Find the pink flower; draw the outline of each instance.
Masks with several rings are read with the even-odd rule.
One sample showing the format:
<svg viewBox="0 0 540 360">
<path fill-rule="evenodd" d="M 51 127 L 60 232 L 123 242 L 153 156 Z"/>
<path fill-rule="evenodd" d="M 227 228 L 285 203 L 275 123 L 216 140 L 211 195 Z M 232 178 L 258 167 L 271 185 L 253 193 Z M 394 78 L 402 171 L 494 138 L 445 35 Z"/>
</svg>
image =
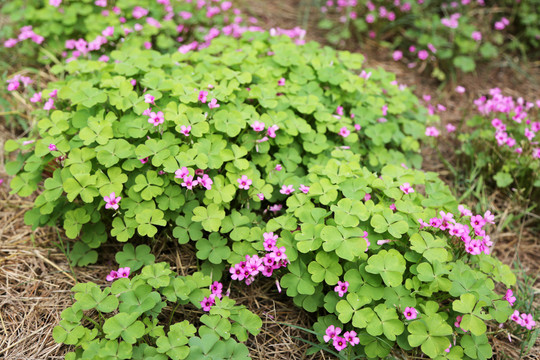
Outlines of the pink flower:
<svg viewBox="0 0 540 360">
<path fill-rule="evenodd" d="M 144 8 L 137 6 L 135 6 L 133 10 L 132 15 L 135 19 L 139 19 L 147 15 L 148 14 L 148 10 Z"/>
<path fill-rule="evenodd" d="M 462 86 L 457 86 L 455 89 L 456 92 L 461 94 L 466 92 L 466 89 Z"/>
<path fill-rule="evenodd" d="M 357 333 L 354 331 L 348 331 L 343 334 L 343 336 L 346 340 L 351 346 L 355 346 L 355 345 L 359 344 L 359 338 L 357 337 Z"/>
<path fill-rule="evenodd" d="M 130 269 L 129 267 L 125 267 L 123 268 L 119 268 L 117 272 L 118 276 L 118 278 L 128 278 L 130 274 Z"/>
<path fill-rule="evenodd" d="M 295 189 L 294 190 L 293 185 L 283 185 L 280 191 L 281 194 L 290 195 Z"/>
<path fill-rule="evenodd" d="M 17 90 L 20 86 L 20 85 L 19 81 L 13 81 L 13 80 L 8 83 L 7 91 L 13 91 Z"/>
<path fill-rule="evenodd" d="M 18 43 L 17 39 L 11 38 L 4 42 L 4 47 L 8 48 L 12 48 L 13 47 Z"/>
<path fill-rule="evenodd" d="M 392 56 L 394 61 L 398 61 L 403 58 L 403 52 L 399 50 L 395 50 L 397 51 L 394 51 Z"/>
<path fill-rule="evenodd" d="M 264 240 L 263 244 L 266 251 L 274 251 L 275 247 L 278 237 L 278 235 L 273 233 L 274 232 L 270 232 L 266 233 L 266 231 L 263 235 Z"/>
<path fill-rule="evenodd" d="M 335 325 L 330 325 L 326 330 L 326 335 L 323 336 L 324 341 L 327 342 L 328 342 L 333 339 L 341 333 L 341 328 L 337 327 L 333 326 Z"/>
<path fill-rule="evenodd" d="M 154 104 L 155 106 L 154 100 L 155 102 L 155 97 L 150 94 L 145 94 L 144 97 L 144 102 L 150 104 Z"/>
<path fill-rule="evenodd" d="M 307 194 L 309 191 L 309 187 L 302 184 L 300 184 L 299 190 L 305 194 Z"/>
<path fill-rule="evenodd" d="M 139 159 L 142 164 L 144 164 L 148 162 L 149 158 L 150 157 L 145 157 L 147 158 Z"/>
<path fill-rule="evenodd" d="M 261 122 L 257 121 L 256 121 L 250 126 L 252 127 L 254 131 L 259 132 L 264 130 L 265 126 L 265 124 Z"/>
<path fill-rule="evenodd" d="M 199 92 L 198 99 L 201 103 L 205 103 L 207 102 L 207 98 L 208 92 L 203 90 L 202 90 Z"/>
<path fill-rule="evenodd" d="M 279 126 L 274 124 L 275 125 L 270 126 L 267 131 L 267 135 L 272 138 L 275 138 L 276 136 L 276 131 L 279 130 Z M 264 127 L 263 128 L 264 130 Z"/>
<path fill-rule="evenodd" d="M 360 131 L 362 127 L 361 126 L 360 124 L 355 124 L 354 127 L 356 131 Z"/>
<path fill-rule="evenodd" d="M 190 190 L 192 190 L 194 185 L 195 187 L 198 183 L 199 182 L 195 180 L 194 181 L 192 176 L 186 176 L 183 178 L 184 182 L 180 184 L 182 185 L 181 186 L 185 187 Z"/>
<path fill-rule="evenodd" d="M 96 6 L 102 7 L 106 7 L 107 5 L 107 0 L 96 0 L 95 3 Z"/>
<path fill-rule="evenodd" d="M 446 129 L 448 133 L 454 132 L 456 129 L 456 128 L 453 124 L 449 123 L 446 125 Z"/>
<path fill-rule="evenodd" d="M 413 320 L 417 318 L 418 312 L 414 307 L 406 307 L 403 313 L 406 319 L 409 320 Z"/>
<path fill-rule="evenodd" d="M 394 211 L 396 210 L 396 206 L 394 203 L 390 205 L 389 208 Z"/>
<path fill-rule="evenodd" d="M 477 41 L 481 41 L 482 39 L 482 33 L 478 31 L 473 31 L 475 32 L 472 32 L 471 36 L 473 40 Z"/>
<path fill-rule="evenodd" d="M 285 83 L 286 79 L 284 78 L 280 78 L 278 81 L 278 86 L 285 86 Z"/>
<path fill-rule="evenodd" d="M 414 189 L 412 188 L 408 182 L 402 184 L 399 188 L 406 194 L 414 193 Z"/>
<path fill-rule="evenodd" d="M 506 293 L 504 298 L 509 302 L 510 306 L 513 306 L 516 300 L 516 298 L 517 297 L 513 296 L 513 291 L 510 289 L 508 289 Z"/>
<path fill-rule="evenodd" d="M 269 207 L 269 211 L 276 212 L 280 211 L 281 210 L 283 206 L 280 204 L 275 204 Z"/>
<path fill-rule="evenodd" d="M 219 103 L 218 105 L 217 103 L 217 99 L 213 98 L 209 103 L 208 106 L 211 110 L 212 109 L 220 107 Z"/>
<path fill-rule="evenodd" d="M 251 184 L 252 184 L 252 180 L 247 177 L 247 175 L 242 175 L 240 179 L 239 177 L 237 180 L 239 184 L 239 188 L 242 189 L 248 190 L 249 189 Z"/>
<path fill-rule="evenodd" d="M 333 340 L 333 345 L 337 351 L 340 351 L 347 347 L 347 343 L 345 339 L 339 336 L 336 336 Z"/>
<path fill-rule="evenodd" d="M 363 200 L 366 201 L 370 200 L 371 198 L 371 194 L 367 193 L 366 193 Z"/>
<path fill-rule="evenodd" d="M 437 137 L 441 134 L 440 133 L 439 130 L 435 127 L 427 127 L 425 133 L 426 136 Z"/>
<path fill-rule="evenodd" d="M 265 199 L 263 198 L 265 198 L 263 193 L 259 193 L 258 195 L 257 193 L 257 196 L 261 201 Z"/>
<path fill-rule="evenodd" d="M 112 26 L 107 27 L 105 30 L 102 31 L 102 35 L 106 37 L 113 36 L 114 32 L 114 27 Z"/>
<path fill-rule="evenodd" d="M 216 281 L 214 281 L 210 287 L 210 289 L 212 292 L 212 294 L 219 298 L 221 298 L 221 297 L 223 286 L 220 282 Z"/>
<path fill-rule="evenodd" d="M 160 111 L 156 113 L 155 112 L 151 112 L 150 115 L 148 122 L 154 125 L 155 126 L 157 126 L 163 123 L 164 121 L 164 117 L 163 112 Z"/>
<path fill-rule="evenodd" d="M 205 174 L 201 177 L 203 178 L 199 177 L 197 179 L 198 184 L 200 184 L 205 188 L 208 190 L 211 190 L 213 182 L 211 178 L 206 174 Z"/>
<path fill-rule="evenodd" d="M 111 271 L 106 277 L 106 280 L 109 281 L 113 281 L 118 278 L 118 273 L 116 271 L 112 270 Z"/>
<path fill-rule="evenodd" d="M 116 197 L 115 193 L 113 191 L 109 196 L 105 196 L 104 199 L 104 200 L 106 203 L 105 208 L 108 209 L 112 208 L 112 209 L 116 210 L 120 207 L 119 206 L 118 204 L 121 199 L 121 197 Z"/>
<path fill-rule="evenodd" d="M 522 319 L 518 310 L 515 310 L 513 314 L 510 317 L 510 319 L 523 326 L 522 323 Z"/>
<path fill-rule="evenodd" d="M 339 131 L 339 135 L 345 138 L 349 136 L 351 132 L 345 127 L 342 127 Z"/>
<path fill-rule="evenodd" d="M 523 313 L 522 315 L 521 313 L 521 325 L 529 330 L 530 330 L 537 325 L 533 318 L 531 314 L 527 314 Z"/>
<path fill-rule="evenodd" d="M 334 291 L 337 292 L 339 297 L 343 297 L 343 295 L 347 292 L 349 285 L 349 284 L 347 281 L 343 282 L 342 281 L 338 281 L 338 284 L 335 286 Z"/>
<path fill-rule="evenodd" d="M 344 108 L 342 106 L 338 106 L 336 110 L 336 114 L 342 116 L 344 115 Z"/>
<path fill-rule="evenodd" d="M 418 53 L 418 58 L 421 60 L 426 60 L 428 58 L 429 54 L 426 50 L 420 50 Z"/>
<path fill-rule="evenodd" d="M 279 171 L 283 170 L 282 169 L 282 165 L 281 164 L 277 164 L 274 169 L 274 170 Z"/>
<path fill-rule="evenodd" d="M 214 304 L 215 306 L 215 296 L 216 295 L 212 294 L 208 297 L 205 297 L 200 303 L 201 306 L 204 311 L 210 311 L 211 308 Z"/>
<path fill-rule="evenodd" d="M 191 127 L 189 124 L 187 127 L 184 125 L 182 125 L 180 131 L 183 135 L 188 136 L 190 135 Z"/>
<path fill-rule="evenodd" d="M 62 0 L 49 0 L 49 4 L 52 6 L 57 7 L 59 7 L 62 2 Z"/>
<path fill-rule="evenodd" d="M 57 146 L 56 148 L 55 144 L 50 143 L 48 147 L 50 151 L 55 151 L 57 150 Z"/>
</svg>

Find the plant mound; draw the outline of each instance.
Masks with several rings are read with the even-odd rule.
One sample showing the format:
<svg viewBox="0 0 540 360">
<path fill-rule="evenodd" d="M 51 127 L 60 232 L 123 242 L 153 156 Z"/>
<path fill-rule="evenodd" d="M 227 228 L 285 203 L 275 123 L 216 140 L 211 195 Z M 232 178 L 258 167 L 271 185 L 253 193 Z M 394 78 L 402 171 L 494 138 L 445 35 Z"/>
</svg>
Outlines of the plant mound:
<svg viewBox="0 0 540 360">
<path fill-rule="evenodd" d="M 419 356 L 420 351 L 433 358 L 487 359 L 492 354 L 486 334 L 488 320 L 506 321 L 512 312 L 510 301 L 494 292 L 496 281 L 511 286 L 516 280 L 508 267 L 488 255 L 492 244 L 486 231 L 493 218 L 490 214 L 476 215 L 459 206 L 447 187 L 434 174 L 408 168 L 421 166 L 418 139 L 424 134 L 426 110 L 419 107 L 417 99 L 383 70 L 361 71 L 362 56 L 320 47 L 313 42 L 299 47 L 287 38 L 274 38 L 265 33 L 248 33 L 242 39 L 216 38 L 209 47 L 188 53 L 163 54 L 126 45 L 111 53 L 111 62 L 76 60 L 64 66 L 69 75 L 43 92 L 57 110 L 40 111 L 39 139 L 6 142 L 7 151 L 17 151 L 17 158 L 6 167 L 14 175 L 11 191 L 25 197 L 40 189 L 34 208 L 26 213 L 25 220 L 33 226 L 62 224 L 67 236 L 77 240 L 72 252 L 72 263 L 82 265 L 97 261 L 97 248 L 111 236 L 124 242 L 136 237 L 153 237 L 161 230 L 183 244 L 193 240 L 203 273 L 218 281 L 226 270 L 232 279 L 251 283 L 258 276 L 281 274 L 280 284 L 299 307 L 320 314 L 315 330 L 321 341 L 331 342 L 336 351 L 375 358 L 386 357 L 395 346 Z M 163 283 L 149 284 L 166 297 Z"/>
</svg>

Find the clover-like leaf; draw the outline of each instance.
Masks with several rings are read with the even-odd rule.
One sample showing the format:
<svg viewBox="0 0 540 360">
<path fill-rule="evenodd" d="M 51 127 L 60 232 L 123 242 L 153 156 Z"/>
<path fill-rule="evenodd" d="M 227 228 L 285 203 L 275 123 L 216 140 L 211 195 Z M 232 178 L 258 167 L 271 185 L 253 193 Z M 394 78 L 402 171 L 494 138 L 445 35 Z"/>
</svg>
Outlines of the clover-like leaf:
<svg viewBox="0 0 540 360">
<path fill-rule="evenodd" d="M 144 335 L 145 326 L 142 322 L 137 320 L 138 314 L 120 313 L 106 320 L 103 326 L 103 330 L 107 339 L 113 340 L 122 337 L 128 344 L 133 344 Z"/>
<path fill-rule="evenodd" d="M 147 245 L 138 245 L 135 249 L 132 244 L 126 244 L 120 252 L 116 253 L 115 258 L 120 267 L 129 267 L 132 273 L 133 272 L 138 270 L 145 265 L 149 265 L 155 261 L 155 256 L 150 253 L 150 247 Z"/>
<path fill-rule="evenodd" d="M 198 250 L 197 255 L 198 258 L 203 260 L 208 259 L 211 263 L 216 264 L 220 264 L 222 260 L 227 259 L 230 255 L 231 251 L 227 244 L 227 239 L 221 237 L 219 233 L 213 233 L 206 239 L 201 239 L 197 241 L 196 246 Z"/>
<path fill-rule="evenodd" d="M 204 229 L 210 232 L 218 232 L 222 221 L 225 217 L 225 211 L 221 209 L 217 204 L 211 204 L 207 207 L 200 206 L 193 209 L 193 215 L 191 219 L 193 221 L 201 223 Z"/>
<path fill-rule="evenodd" d="M 337 255 L 330 253 L 319 251 L 316 256 L 315 260 L 308 264 L 308 270 L 311 275 L 312 280 L 317 283 L 324 281 L 329 285 L 335 285 L 338 281 L 343 272 L 341 265 L 339 263 L 339 259 Z"/>
<path fill-rule="evenodd" d="M 367 272 L 380 275 L 387 286 L 395 287 L 401 285 L 406 267 L 406 262 L 402 255 L 396 249 L 390 249 L 389 251 L 385 250 L 381 250 L 378 254 L 371 256 L 368 260 L 368 265 L 365 269 Z"/>
</svg>

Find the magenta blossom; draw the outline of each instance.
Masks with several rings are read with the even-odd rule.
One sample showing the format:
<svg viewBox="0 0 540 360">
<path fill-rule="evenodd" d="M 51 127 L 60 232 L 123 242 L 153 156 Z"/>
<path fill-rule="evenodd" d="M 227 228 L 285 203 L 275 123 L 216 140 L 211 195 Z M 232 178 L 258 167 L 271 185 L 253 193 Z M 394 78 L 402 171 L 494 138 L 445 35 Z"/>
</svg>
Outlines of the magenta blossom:
<svg viewBox="0 0 540 360">
<path fill-rule="evenodd" d="M 163 123 L 164 121 L 164 117 L 163 112 L 159 111 L 160 112 L 152 112 L 150 113 L 148 122 L 154 125 L 155 126 L 157 126 Z"/>
<path fill-rule="evenodd" d="M 189 171 L 187 167 L 182 167 L 182 168 L 175 171 L 175 178 L 178 178 L 182 179 L 187 176 L 189 175 Z"/>
<path fill-rule="evenodd" d="M 195 187 L 198 183 L 199 182 L 195 180 L 194 181 L 192 176 L 186 176 L 183 178 L 184 182 L 180 184 L 182 185 L 181 186 L 185 187 L 190 190 L 192 190 L 194 185 Z"/>
<path fill-rule="evenodd" d="M 203 90 L 202 90 L 199 92 L 198 99 L 201 103 L 205 103 L 207 102 L 207 98 L 208 92 Z"/>
<path fill-rule="evenodd" d="M 239 177 L 237 180 L 239 184 L 239 188 L 242 189 L 249 190 L 251 183 L 252 185 L 252 180 L 247 177 L 247 175 L 242 175 L 240 179 Z"/>
<path fill-rule="evenodd" d="M 341 333 L 341 328 L 337 327 L 333 326 L 335 325 L 331 325 L 326 329 L 326 333 L 323 337 L 324 341 L 327 342 L 328 342 L 333 339 Z"/>
<path fill-rule="evenodd" d="M 205 297 L 200 303 L 201 306 L 204 311 L 210 311 L 211 308 L 214 304 L 215 306 L 215 296 L 216 295 L 212 294 L 208 297 Z"/>
<path fill-rule="evenodd" d="M 105 208 L 108 209 L 112 208 L 112 209 L 116 210 L 120 207 L 119 206 L 118 204 L 121 199 L 121 197 L 116 197 L 115 193 L 113 191 L 109 196 L 105 196 L 104 199 L 104 200 L 106 203 Z"/>
<path fill-rule="evenodd" d="M 261 122 L 257 121 L 256 121 L 250 126 L 252 127 L 254 131 L 259 132 L 264 130 L 265 126 L 265 124 Z"/>
<path fill-rule="evenodd" d="M 50 145 L 49 143 L 48 149 L 51 151 L 56 151 L 57 149 L 56 145 L 51 143 Z"/>
<path fill-rule="evenodd" d="M 347 291 L 349 286 L 349 282 L 345 281 L 344 282 L 340 281 L 337 282 L 339 283 L 335 286 L 334 291 L 338 293 L 339 297 L 343 297 L 343 296 Z"/>
<path fill-rule="evenodd" d="M 399 187 L 402 191 L 406 194 L 414 193 L 414 189 L 412 188 L 408 182 L 405 183 Z"/>
<path fill-rule="evenodd" d="M 357 337 L 357 333 L 354 331 L 348 331 L 343 334 L 343 336 L 346 340 L 351 346 L 354 346 L 359 344 L 359 338 Z"/>
<path fill-rule="evenodd" d="M 339 131 L 339 135 L 345 138 L 349 136 L 351 132 L 345 127 L 342 127 Z"/>
<path fill-rule="evenodd" d="M 280 78 L 278 81 L 278 86 L 285 86 L 285 83 L 286 79 L 284 78 Z"/>
<path fill-rule="evenodd" d="M 213 182 L 211 178 L 206 174 L 205 173 L 202 177 L 198 177 L 197 180 L 198 184 L 199 184 L 208 190 L 211 190 Z"/>
<path fill-rule="evenodd" d="M 267 131 L 267 135 L 272 138 L 275 138 L 276 136 L 276 131 L 279 130 L 279 126 L 274 124 L 275 125 L 270 126 Z"/>
<path fill-rule="evenodd" d="M 289 195 L 296 190 L 293 187 L 293 185 L 283 185 L 281 189 L 280 188 L 280 193 L 282 194 Z"/>
<path fill-rule="evenodd" d="M 408 320 L 412 320 L 416 319 L 418 315 L 418 311 L 413 307 L 406 307 L 403 313 L 406 319 Z"/>
<path fill-rule="evenodd" d="M 211 110 L 212 109 L 220 107 L 221 106 L 217 103 L 217 99 L 213 98 L 209 103 L 208 106 Z"/>
<path fill-rule="evenodd" d="M 156 105 L 155 104 L 155 97 L 150 94 L 145 94 L 144 97 L 144 102 L 147 103 Z"/>
<path fill-rule="evenodd" d="M 183 135 L 188 136 L 190 135 L 191 127 L 189 124 L 187 127 L 184 125 L 182 125 L 180 131 Z"/>
<path fill-rule="evenodd" d="M 333 345 L 337 351 L 340 351 L 347 347 L 347 343 L 344 337 L 336 336 L 333 340 Z"/>
<path fill-rule="evenodd" d="M 302 184 L 300 184 L 299 190 L 305 194 L 307 194 L 309 191 L 309 187 Z"/>
</svg>

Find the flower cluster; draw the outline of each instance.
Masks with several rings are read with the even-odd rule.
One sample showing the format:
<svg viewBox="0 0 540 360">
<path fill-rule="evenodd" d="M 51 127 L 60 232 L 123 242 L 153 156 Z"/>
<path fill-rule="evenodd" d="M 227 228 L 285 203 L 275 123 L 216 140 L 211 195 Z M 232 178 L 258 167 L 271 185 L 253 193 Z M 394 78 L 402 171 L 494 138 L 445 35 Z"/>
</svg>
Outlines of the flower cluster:
<svg viewBox="0 0 540 360">
<path fill-rule="evenodd" d="M 537 135 L 540 131 L 540 121 L 532 121 L 529 113 L 536 105 L 531 102 L 527 102 L 522 98 L 515 100 L 510 96 L 504 96 L 499 88 L 490 89 L 490 97 L 483 96 L 479 98 L 474 102 L 478 110 L 482 115 L 487 116 L 492 114 L 497 117 L 492 118 L 491 124 L 495 130 L 494 137 L 499 147 L 507 147 L 519 155 L 523 153 L 523 146 L 528 143 L 531 150 L 530 154 L 533 158 L 540 159 L 540 148 Z M 540 102 L 537 102 L 537 106 L 540 107 Z"/>
<path fill-rule="evenodd" d="M 263 234 L 264 241 L 263 245 L 267 253 L 262 257 L 255 255 L 250 256 L 246 254 L 246 260 L 232 266 L 229 270 L 232 279 L 240 281 L 244 280 L 247 285 L 251 284 L 259 273 L 267 277 L 272 276 L 274 270 L 287 266 L 288 261 L 285 247 L 278 247 L 276 246 L 278 235 L 271 232 Z"/>
<path fill-rule="evenodd" d="M 211 307 L 215 305 L 215 301 L 216 297 L 220 300 L 222 298 L 223 294 L 222 295 L 223 284 L 217 281 L 215 281 L 211 284 L 210 288 L 211 292 L 210 296 L 204 298 L 200 303 L 201 306 L 204 311 L 210 311 Z"/>
<path fill-rule="evenodd" d="M 181 184 L 182 187 L 185 187 L 190 190 L 193 190 L 193 187 L 200 185 L 206 189 L 206 190 L 210 190 L 212 187 L 213 181 L 208 175 L 204 173 L 204 170 L 198 168 L 195 172 L 196 177 L 198 175 L 197 180 L 194 180 L 194 176 L 189 175 L 189 170 L 187 167 L 183 167 L 175 171 L 175 178 L 182 179 L 183 181 Z"/>
<path fill-rule="evenodd" d="M 521 315 L 518 310 L 515 310 L 513 314 L 510 317 L 510 319 L 519 325 L 528 329 L 529 330 L 530 330 L 537 325 L 533 318 L 532 314 L 521 313 Z"/>
<path fill-rule="evenodd" d="M 342 330 L 341 328 L 331 325 L 326 329 L 326 333 L 323 337 L 324 341 L 328 342 L 332 339 L 332 344 L 337 351 L 340 351 L 346 348 L 348 343 L 352 346 L 358 345 L 360 341 L 355 331 L 348 331 L 343 334 L 343 337 L 339 336 Z"/>
<path fill-rule="evenodd" d="M 464 242 L 466 252 L 472 255 L 478 255 L 482 253 L 489 254 L 492 243 L 484 228 L 488 224 L 494 224 L 494 216 L 488 210 L 483 215 L 473 215 L 471 212 L 460 205 L 459 210 L 463 221 L 465 217 L 470 217 L 469 225 L 456 222 L 452 213 L 448 212 L 440 211 L 440 217 L 431 218 L 427 223 L 420 219 L 418 220 L 422 228 L 425 227 L 446 231 L 451 236 L 459 239 Z"/>
<path fill-rule="evenodd" d="M 13 38 L 7 39 L 4 43 L 4 47 L 8 48 L 12 48 L 13 47 L 18 43 L 28 39 L 31 39 L 34 43 L 39 44 L 40 44 L 44 41 L 44 37 L 35 33 L 32 26 L 25 26 L 20 29 L 20 32 L 17 38 Z"/>
<path fill-rule="evenodd" d="M 128 278 L 130 274 L 130 268 L 128 267 L 123 267 L 125 268 L 120 268 L 116 271 L 112 270 L 106 278 L 107 281 L 114 281 L 115 279 L 122 278 Z"/>
</svg>

